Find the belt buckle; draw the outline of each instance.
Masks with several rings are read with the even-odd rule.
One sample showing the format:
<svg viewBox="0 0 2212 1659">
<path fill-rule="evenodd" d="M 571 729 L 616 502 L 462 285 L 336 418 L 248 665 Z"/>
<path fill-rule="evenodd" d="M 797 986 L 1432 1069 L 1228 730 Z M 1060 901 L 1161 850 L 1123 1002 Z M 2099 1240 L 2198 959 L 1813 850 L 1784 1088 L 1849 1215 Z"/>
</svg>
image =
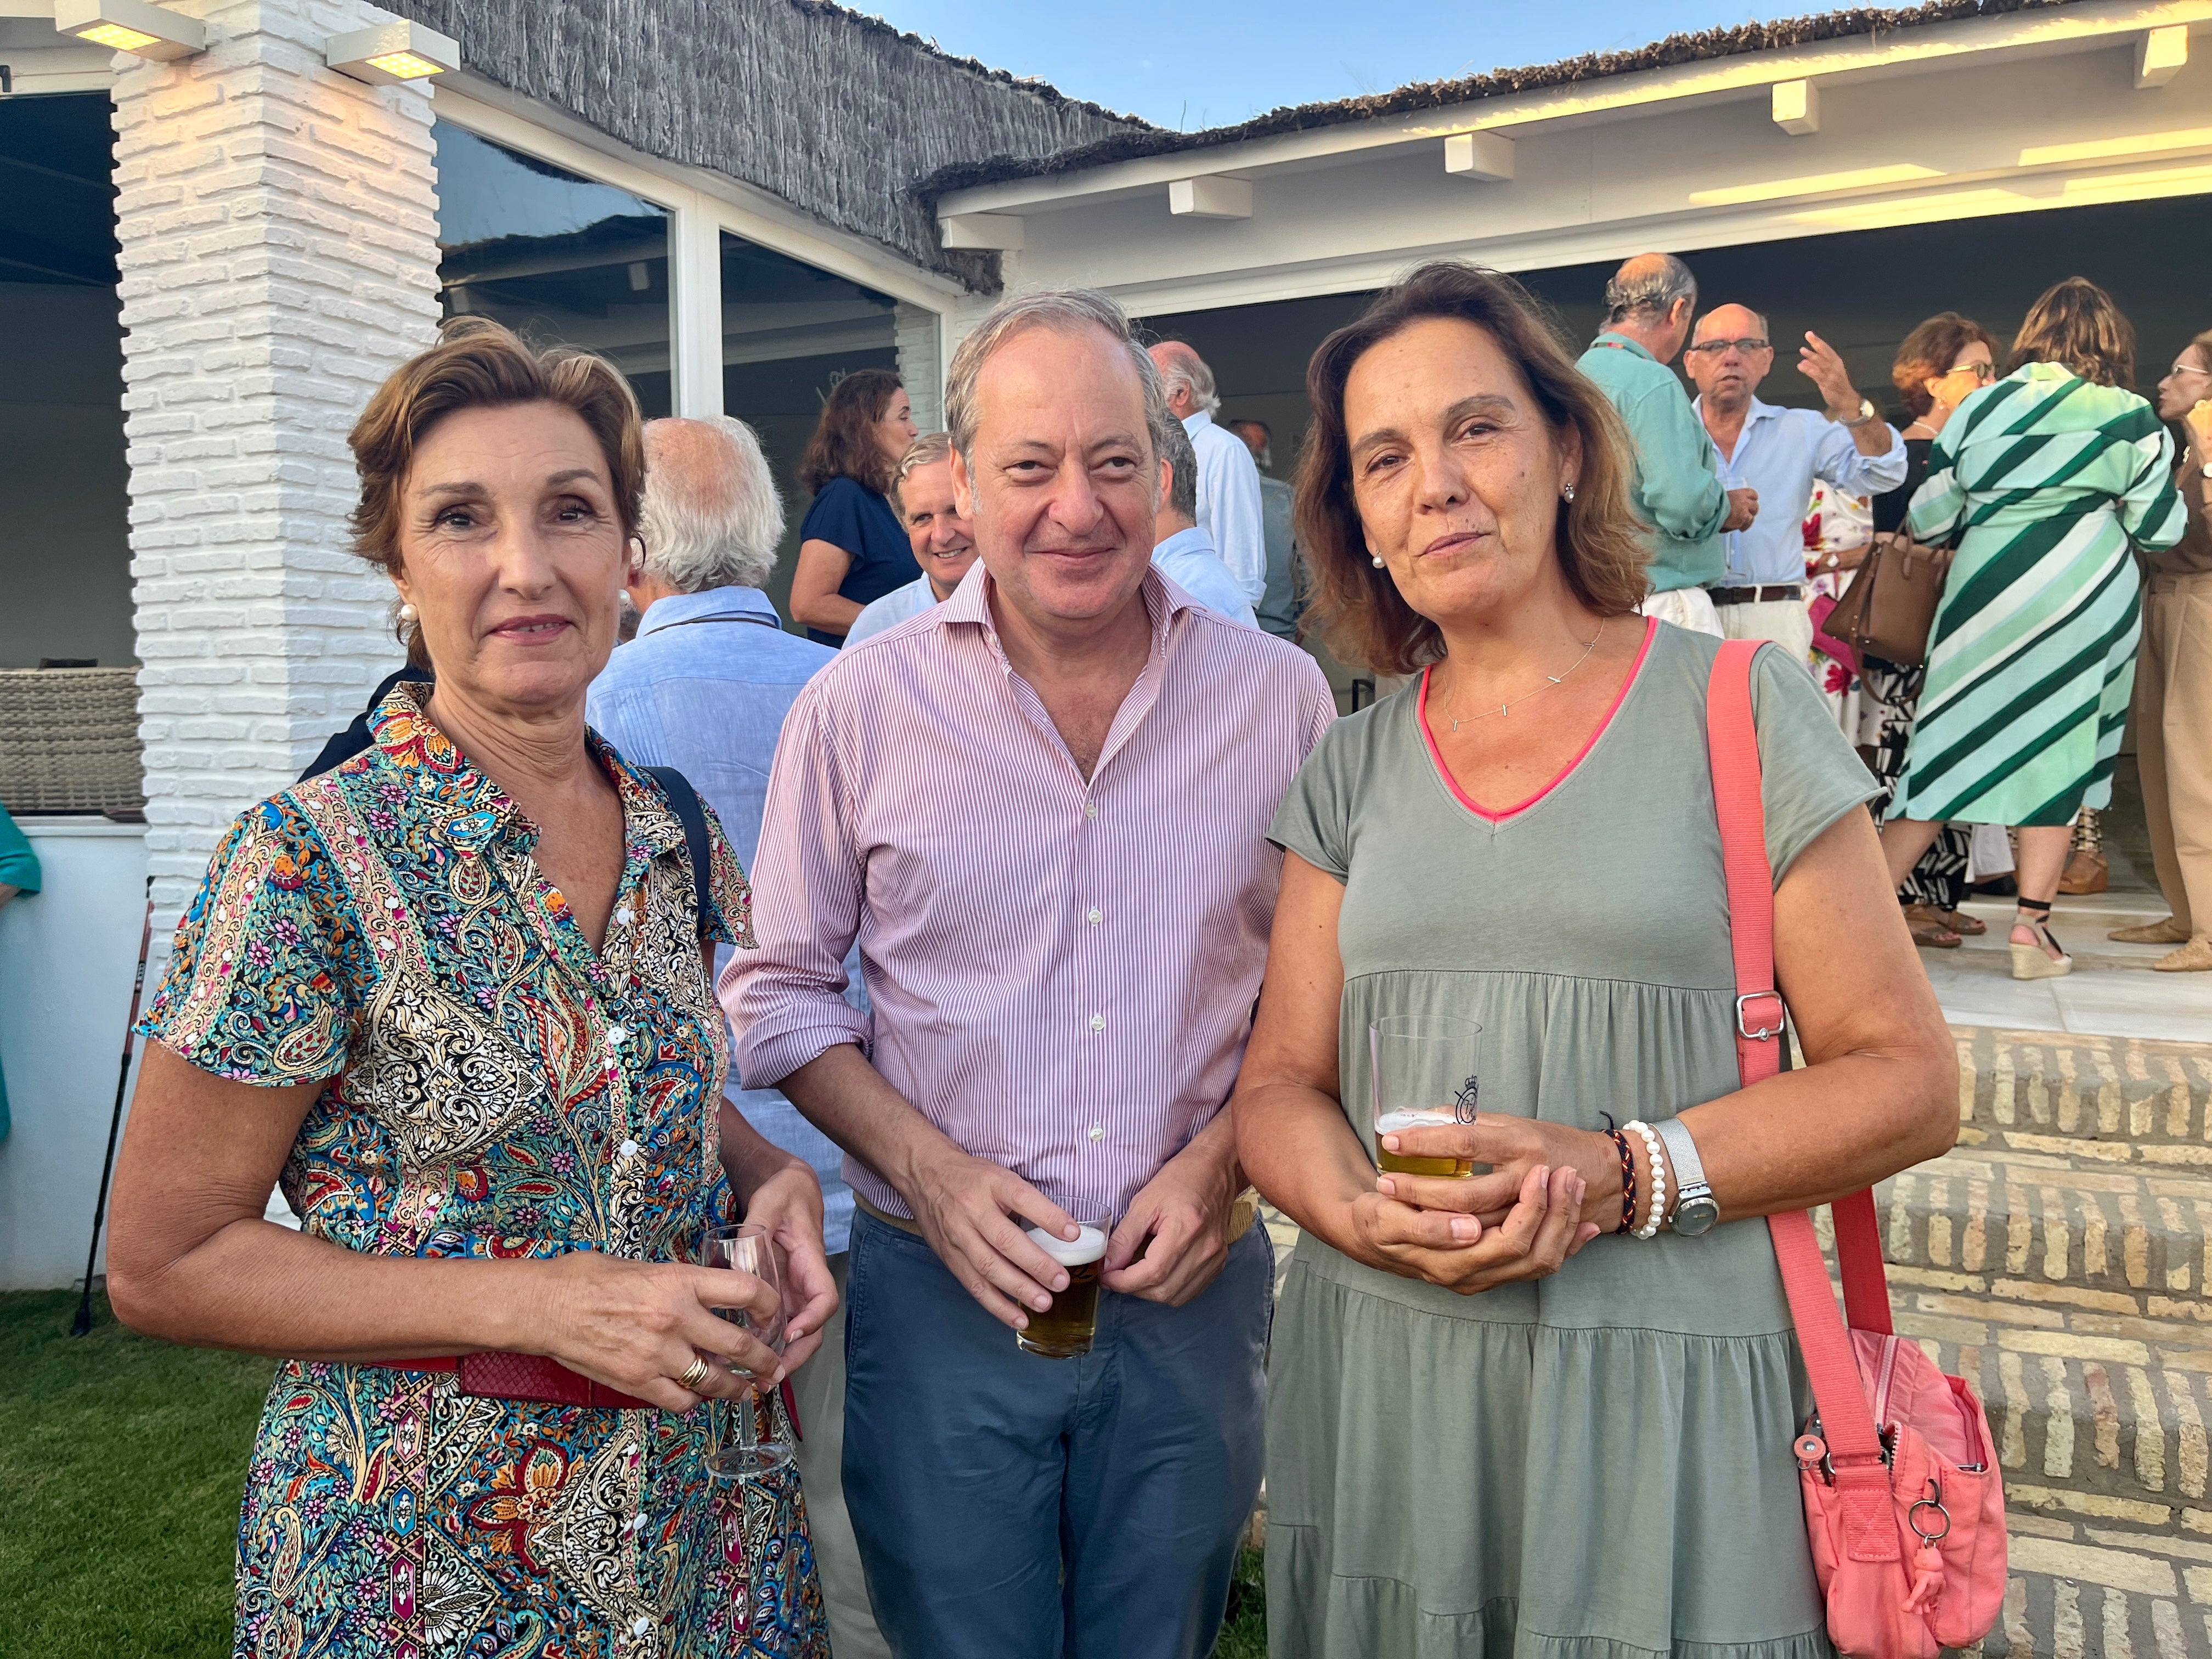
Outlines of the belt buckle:
<svg viewBox="0 0 2212 1659">
<path fill-rule="evenodd" d="M 1761 990 L 1739 995 L 1735 1000 L 1737 1030 L 1742 1036 L 1750 1040 L 1771 1040 L 1782 1035 L 1786 1021 L 1786 1007 L 1777 990 Z M 1751 1005 L 1756 1002 L 1771 1002 L 1774 1023 L 1770 1026 L 1765 1022 L 1763 1010 L 1759 1028 L 1755 1030 L 1751 1027 Z"/>
</svg>

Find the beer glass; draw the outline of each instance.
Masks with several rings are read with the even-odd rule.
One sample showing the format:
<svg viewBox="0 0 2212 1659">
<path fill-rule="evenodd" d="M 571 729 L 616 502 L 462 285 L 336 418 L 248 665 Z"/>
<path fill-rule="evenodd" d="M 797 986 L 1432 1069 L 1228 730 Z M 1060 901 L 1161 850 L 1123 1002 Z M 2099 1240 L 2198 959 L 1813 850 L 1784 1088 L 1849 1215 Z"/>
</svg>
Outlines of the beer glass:
<svg viewBox="0 0 2212 1659">
<path fill-rule="evenodd" d="M 777 1310 L 764 1322 L 746 1309 L 717 1308 L 714 1314 L 749 1331 L 779 1356 L 784 1352 L 787 1338 L 779 1252 L 765 1226 L 747 1224 L 709 1228 L 703 1245 L 703 1262 L 707 1267 L 742 1271 L 758 1278 L 776 1295 Z M 762 1403 L 756 1394 L 729 1402 L 738 1429 L 736 1445 L 717 1450 L 707 1462 L 711 1471 L 725 1477 L 764 1474 L 792 1464 L 795 1454 L 787 1443 L 759 1440 L 757 1416 Z M 748 1377 L 753 1374 L 732 1365 L 735 1374 Z"/>
<path fill-rule="evenodd" d="M 1481 1027 L 1472 1021 L 1450 1016 L 1392 1015 L 1376 1020 L 1370 1026 L 1372 1106 L 1378 1166 L 1382 1172 L 1439 1177 L 1468 1176 L 1476 1170 L 1470 1158 L 1415 1156 L 1383 1150 L 1382 1136 L 1407 1129 L 1474 1123 L 1476 1114 Z"/>
<path fill-rule="evenodd" d="M 1069 1285 L 1054 1295 L 1051 1307 L 1041 1313 L 1030 1310 L 1028 1327 L 1016 1333 L 1017 1346 L 1026 1352 L 1057 1358 L 1089 1354 L 1093 1346 L 1103 1258 L 1113 1227 L 1112 1217 L 1097 1210 L 1064 1203 L 1062 1206 L 1080 1228 L 1079 1237 L 1072 1243 L 1034 1224 L 1025 1227 L 1030 1240 L 1068 1272 Z"/>
</svg>

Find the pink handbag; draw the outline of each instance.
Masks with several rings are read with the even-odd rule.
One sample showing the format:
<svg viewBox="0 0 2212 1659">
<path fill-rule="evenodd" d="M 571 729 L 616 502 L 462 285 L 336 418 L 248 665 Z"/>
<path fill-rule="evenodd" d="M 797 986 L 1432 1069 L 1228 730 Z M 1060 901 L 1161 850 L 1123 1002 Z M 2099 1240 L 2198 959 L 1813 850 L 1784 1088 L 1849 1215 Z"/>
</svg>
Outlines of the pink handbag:
<svg viewBox="0 0 2212 1659">
<path fill-rule="evenodd" d="M 1769 1225 L 1817 1409 L 1795 1444 L 1815 1572 L 1826 1597 L 1829 1638 L 1842 1654 L 1888 1659 L 1935 1659 L 1940 1650 L 1977 1643 L 1997 1621 L 2008 1579 L 2002 1490 L 1984 1409 L 1962 1379 L 1942 1374 L 1917 1343 L 1893 1334 L 1872 1190 L 1863 1188 L 1832 1206 L 1849 1327 L 1839 1315 L 1808 1212 L 1770 1215 Z M 1737 1049 L 1745 1085 L 1778 1073 L 1784 1008 L 1773 980 L 1771 875 L 1765 842 L 1759 754 L 1750 697 L 1750 671 L 1759 641 L 1724 642 L 1709 682 L 1708 735 L 1729 899 L 1737 989 Z"/>
</svg>

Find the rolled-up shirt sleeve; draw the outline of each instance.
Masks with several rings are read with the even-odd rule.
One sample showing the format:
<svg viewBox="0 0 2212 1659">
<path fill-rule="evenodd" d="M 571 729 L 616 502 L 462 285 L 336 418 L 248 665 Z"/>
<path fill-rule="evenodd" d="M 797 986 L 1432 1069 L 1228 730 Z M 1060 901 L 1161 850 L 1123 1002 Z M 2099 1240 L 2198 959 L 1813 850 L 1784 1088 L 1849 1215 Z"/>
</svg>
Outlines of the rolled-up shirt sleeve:
<svg viewBox="0 0 2212 1659">
<path fill-rule="evenodd" d="M 811 687 L 793 705 L 771 769 L 752 879 L 754 935 L 758 949 L 735 956 L 718 982 L 718 993 L 736 1035 L 735 1067 L 744 1087 L 770 1089 L 832 1047 L 870 1041 L 871 1018 L 846 1001 L 846 959 L 857 934 L 865 884 L 864 867 L 852 834 L 850 804 L 818 692 Z"/>
<path fill-rule="evenodd" d="M 1890 427 L 1890 447 L 1881 455 L 1866 455 L 1858 449 L 1849 428 L 1822 418 L 1814 441 L 1814 476 L 1846 494 L 1869 496 L 1886 493 L 1902 484 L 1910 464 L 1902 436 Z"/>
<path fill-rule="evenodd" d="M 1703 541 L 1719 533 L 1730 509 L 1729 496 L 1716 471 L 1713 447 L 1696 412 L 1678 389 L 1668 385 L 1634 400 L 1626 414 L 1638 447 L 1639 471 L 1637 490 L 1641 504 L 1657 528 L 1678 540 Z"/>
</svg>

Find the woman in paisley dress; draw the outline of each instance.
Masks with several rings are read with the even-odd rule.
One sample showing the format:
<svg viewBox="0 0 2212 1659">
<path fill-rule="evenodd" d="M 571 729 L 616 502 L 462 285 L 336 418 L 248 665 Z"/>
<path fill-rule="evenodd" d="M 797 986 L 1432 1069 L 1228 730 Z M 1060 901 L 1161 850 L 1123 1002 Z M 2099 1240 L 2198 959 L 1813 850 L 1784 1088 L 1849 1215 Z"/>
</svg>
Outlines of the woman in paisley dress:
<svg viewBox="0 0 2212 1659">
<path fill-rule="evenodd" d="M 108 1289 L 119 1316 L 149 1334 L 280 1357 L 249 1469 L 238 1542 L 237 1655 L 339 1659 L 647 1659 L 827 1654 L 826 1630 L 795 1476 L 735 1487 L 708 1480 L 702 1464 L 741 1409 L 776 1413 L 732 1366 L 777 1380 L 811 1353 L 836 1300 L 822 1254 L 819 1190 L 809 1169 L 762 1141 L 721 1098 L 728 1046 L 708 968 L 715 942 L 750 945 L 748 889 L 719 824 L 707 819 L 711 868 L 696 883 L 670 796 L 585 728 L 585 690 L 611 649 L 644 470 L 635 401 L 614 369 L 585 353 L 533 350 L 499 327 L 471 319 L 392 377 L 351 434 L 362 486 L 356 549 L 394 582 L 410 656 L 435 680 L 395 684 L 373 712 L 366 750 L 246 811 L 218 846 L 143 1028 L 149 1043 L 117 1177 Z M 703 1229 L 737 1208 L 774 1228 L 790 1262 L 783 1361 L 715 1310 L 773 1313 L 774 1293 L 751 1276 L 696 1265 Z M 299 1231 L 262 1219 L 270 1186 L 280 1180 Z"/>
</svg>

